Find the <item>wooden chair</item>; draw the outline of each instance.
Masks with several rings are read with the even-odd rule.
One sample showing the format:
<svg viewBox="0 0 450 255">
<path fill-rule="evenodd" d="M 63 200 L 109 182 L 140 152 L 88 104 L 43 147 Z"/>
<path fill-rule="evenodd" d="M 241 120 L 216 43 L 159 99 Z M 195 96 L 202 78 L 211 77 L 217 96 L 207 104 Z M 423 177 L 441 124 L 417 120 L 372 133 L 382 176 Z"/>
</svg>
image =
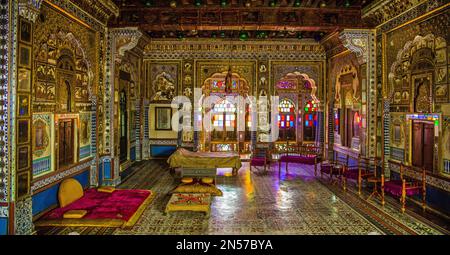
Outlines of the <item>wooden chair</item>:
<svg viewBox="0 0 450 255">
<path fill-rule="evenodd" d="M 394 179 L 386 180 L 383 172 L 381 177 L 382 205 L 386 204 L 385 203 L 385 193 L 387 192 L 396 197 L 400 198 L 401 207 L 401 211 L 405 213 L 406 199 L 407 196 L 412 196 L 422 194 L 422 207 L 425 211 L 426 207 L 426 171 L 423 167 L 421 170 L 421 180 L 414 179 L 408 181 L 404 174 L 407 169 L 414 171 L 411 166 L 407 166 L 402 163 L 400 165 L 400 179 L 396 180 Z"/>
<path fill-rule="evenodd" d="M 269 149 L 267 148 L 255 148 L 253 152 L 252 153 L 250 160 L 250 171 L 252 168 L 252 166 L 263 166 L 264 168 L 264 173 L 268 172 L 267 171 L 267 166 L 268 164 L 270 168 L 271 158 L 271 154 Z"/>
<path fill-rule="evenodd" d="M 348 155 L 339 156 L 341 155 L 335 153 L 335 160 L 330 160 L 322 161 L 320 164 L 320 170 L 322 180 L 323 178 L 324 173 L 325 174 L 329 176 L 329 178 L 330 182 L 334 183 L 338 181 L 348 163 Z M 334 179 L 334 175 L 335 176 L 339 177 L 336 179 Z"/>
<path fill-rule="evenodd" d="M 358 194 L 361 195 L 362 187 L 362 182 L 367 181 L 369 177 L 373 177 L 376 176 L 376 169 L 377 165 L 376 160 L 378 159 L 371 158 L 367 158 L 359 156 L 356 160 L 357 160 L 357 164 L 349 164 L 346 168 L 345 166 L 342 176 L 343 191 L 347 191 L 347 187 L 348 179 L 351 179 L 356 181 L 358 189 Z"/>
</svg>

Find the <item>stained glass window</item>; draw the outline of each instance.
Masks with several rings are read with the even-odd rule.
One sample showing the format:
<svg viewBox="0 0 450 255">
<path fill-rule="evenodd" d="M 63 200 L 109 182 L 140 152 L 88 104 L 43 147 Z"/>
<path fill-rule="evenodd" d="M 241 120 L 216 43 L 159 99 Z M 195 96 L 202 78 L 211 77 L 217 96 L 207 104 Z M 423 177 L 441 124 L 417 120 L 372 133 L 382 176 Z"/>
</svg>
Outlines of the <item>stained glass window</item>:
<svg viewBox="0 0 450 255">
<path fill-rule="evenodd" d="M 307 112 L 316 112 L 318 109 L 318 104 L 311 101 L 310 102 L 306 102 L 308 103 L 306 104 L 304 109 L 306 113 Z"/>
<path fill-rule="evenodd" d="M 359 135 L 361 124 L 361 118 L 358 111 L 355 111 L 353 117 L 353 137 L 359 137 Z"/>
<path fill-rule="evenodd" d="M 338 132 L 340 131 L 340 110 L 338 109 L 336 109 L 334 113 L 334 117 L 335 131 Z"/>
<path fill-rule="evenodd" d="M 225 100 L 220 103 L 215 105 L 213 109 L 213 126 L 218 127 L 223 127 L 225 123 L 226 128 L 227 127 L 235 127 L 236 123 L 236 118 L 235 114 L 236 110 L 236 106 L 226 100 Z"/>
<path fill-rule="evenodd" d="M 212 80 L 211 83 L 211 89 L 214 91 L 225 91 L 225 79 L 221 80 Z M 232 87 L 231 85 L 232 90 L 234 90 L 238 88 L 239 82 L 238 80 L 232 80 Z"/>
<path fill-rule="evenodd" d="M 280 81 L 276 84 L 276 87 L 279 89 L 295 89 L 297 88 L 297 84 L 295 80 L 282 80 Z"/>
<path fill-rule="evenodd" d="M 286 99 L 282 99 L 279 104 L 279 108 L 278 125 L 283 128 L 295 127 L 295 107 L 291 100 Z"/>
</svg>

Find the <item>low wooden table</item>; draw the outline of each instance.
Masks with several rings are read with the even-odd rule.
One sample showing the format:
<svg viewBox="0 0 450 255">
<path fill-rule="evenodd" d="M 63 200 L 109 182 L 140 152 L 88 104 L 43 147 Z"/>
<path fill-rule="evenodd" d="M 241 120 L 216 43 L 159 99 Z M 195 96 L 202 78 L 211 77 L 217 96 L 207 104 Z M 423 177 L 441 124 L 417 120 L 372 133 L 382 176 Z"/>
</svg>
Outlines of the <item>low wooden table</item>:
<svg viewBox="0 0 450 255">
<path fill-rule="evenodd" d="M 177 211 L 189 211 L 204 212 L 208 218 L 210 213 L 211 195 L 208 193 L 173 193 L 166 207 L 165 212 L 166 214 L 170 212 Z"/>
</svg>

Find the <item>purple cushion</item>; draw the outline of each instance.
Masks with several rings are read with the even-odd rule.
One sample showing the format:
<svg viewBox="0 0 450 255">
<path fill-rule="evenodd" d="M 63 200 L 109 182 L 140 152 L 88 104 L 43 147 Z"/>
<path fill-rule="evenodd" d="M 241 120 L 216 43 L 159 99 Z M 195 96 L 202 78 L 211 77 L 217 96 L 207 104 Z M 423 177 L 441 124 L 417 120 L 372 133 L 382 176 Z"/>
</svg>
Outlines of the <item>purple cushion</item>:
<svg viewBox="0 0 450 255">
<path fill-rule="evenodd" d="M 315 156 L 310 156 L 292 155 L 285 155 L 280 157 L 280 161 L 283 162 L 299 163 L 310 164 L 314 164 L 315 162 Z"/>
<path fill-rule="evenodd" d="M 344 175 L 346 178 L 353 179 L 357 180 L 358 178 L 358 169 L 350 169 L 346 171 L 345 171 Z"/>
<path fill-rule="evenodd" d="M 266 161 L 266 159 L 264 158 L 259 158 L 255 157 L 257 158 L 252 158 L 251 161 L 250 165 L 251 164 L 253 166 L 264 166 Z"/>
<path fill-rule="evenodd" d="M 402 181 L 400 180 L 392 180 L 384 183 L 384 187 L 385 191 L 390 193 L 395 196 L 401 196 L 402 192 Z M 420 187 L 408 187 L 408 185 L 406 185 L 406 195 L 409 196 L 416 195 L 420 193 Z"/>
</svg>

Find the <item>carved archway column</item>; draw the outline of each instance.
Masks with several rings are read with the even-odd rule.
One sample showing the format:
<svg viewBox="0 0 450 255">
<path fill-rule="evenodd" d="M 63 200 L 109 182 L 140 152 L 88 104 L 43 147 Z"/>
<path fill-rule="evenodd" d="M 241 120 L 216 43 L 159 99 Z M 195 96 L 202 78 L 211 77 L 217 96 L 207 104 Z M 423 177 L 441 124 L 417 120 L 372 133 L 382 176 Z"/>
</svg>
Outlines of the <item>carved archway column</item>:
<svg viewBox="0 0 450 255">
<path fill-rule="evenodd" d="M 115 186 L 120 183 L 120 172 L 119 170 L 120 164 L 116 142 L 118 145 L 118 119 L 114 117 L 117 116 L 118 107 L 116 103 L 115 92 L 118 87 L 119 66 L 126 52 L 136 47 L 143 34 L 137 27 L 128 27 L 126 28 L 116 28 L 109 30 L 107 38 L 108 47 L 107 45 L 106 59 L 105 86 L 103 102 L 104 108 L 104 121 L 105 125 L 103 134 L 103 151 L 101 152 L 104 156 L 101 160 L 103 175 L 101 182 L 102 185 Z"/>
<path fill-rule="evenodd" d="M 339 35 L 339 37 L 345 47 L 356 54 L 358 61 L 360 65 L 365 65 L 365 69 L 362 69 L 362 75 L 361 90 L 362 94 L 361 103 L 362 131 L 363 135 L 362 139 L 361 150 L 362 155 L 370 157 L 376 157 L 376 132 L 377 122 L 376 107 L 377 103 L 376 98 L 376 76 L 375 37 L 375 31 L 368 29 L 344 29 Z"/>
</svg>

